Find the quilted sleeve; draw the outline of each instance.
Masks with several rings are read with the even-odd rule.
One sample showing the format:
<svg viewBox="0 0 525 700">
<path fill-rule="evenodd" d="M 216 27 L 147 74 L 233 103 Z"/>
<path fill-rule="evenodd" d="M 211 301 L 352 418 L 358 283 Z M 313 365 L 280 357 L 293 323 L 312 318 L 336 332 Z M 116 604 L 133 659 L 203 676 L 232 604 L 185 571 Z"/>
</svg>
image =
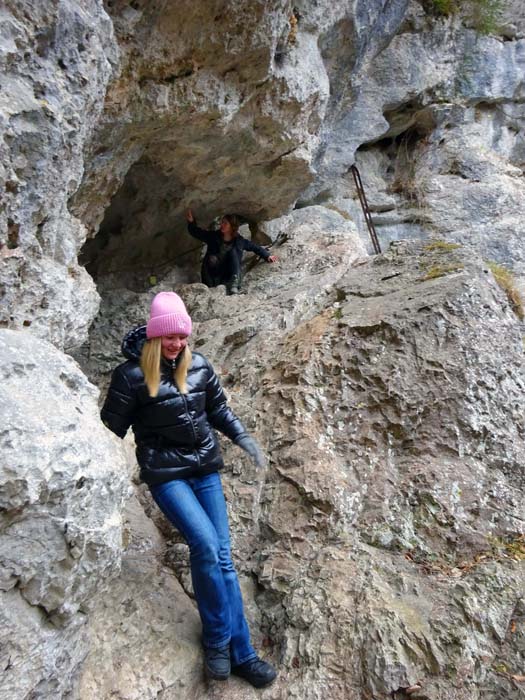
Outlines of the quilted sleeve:
<svg viewBox="0 0 525 700">
<path fill-rule="evenodd" d="M 114 370 L 106 398 L 101 413 L 101 419 L 106 426 L 119 437 L 123 438 L 133 421 L 133 415 L 136 408 L 137 402 L 135 394 L 131 387 L 123 366 L 119 366 Z"/>
</svg>

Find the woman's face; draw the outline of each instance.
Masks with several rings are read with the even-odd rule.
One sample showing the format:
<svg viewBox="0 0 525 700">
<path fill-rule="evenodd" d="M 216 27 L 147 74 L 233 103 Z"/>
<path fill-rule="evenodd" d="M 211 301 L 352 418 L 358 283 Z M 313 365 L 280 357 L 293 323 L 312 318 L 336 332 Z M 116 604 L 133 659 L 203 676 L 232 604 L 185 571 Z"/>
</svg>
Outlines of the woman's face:
<svg viewBox="0 0 525 700">
<path fill-rule="evenodd" d="M 233 233 L 233 229 L 229 221 L 224 218 L 221 220 L 220 227 L 221 234 L 231 237 Z"/>
<path fill-rule="evenodd" d="M 187 342 L 187 336 L 180 334 L 173 334 L 161 337 L 161 348 L 162 356 L 167 360 L 174 360 L 186 346 Z"/>
</svg>

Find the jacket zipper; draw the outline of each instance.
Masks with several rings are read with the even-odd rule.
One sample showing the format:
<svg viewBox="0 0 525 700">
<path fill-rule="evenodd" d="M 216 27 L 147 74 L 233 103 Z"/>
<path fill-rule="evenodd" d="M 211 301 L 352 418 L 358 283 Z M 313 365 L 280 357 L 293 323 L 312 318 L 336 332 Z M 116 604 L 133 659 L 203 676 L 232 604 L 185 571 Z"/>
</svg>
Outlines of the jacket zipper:
<svg viewBox="0 0 525 700">
<path fill-rule="evenodd" d="M 194 439 L 194 443 L 196 446 L 196 433 L 192 418 L 190 413 L 188 409 L 188 405 L 186 397 L 179 389 L 173 381 L 172 381 L 175 387 L 179 393 L 183 401 L 186 415 L 188 416 L 190 423 Z M 198 465 L 200 468 L 200 458 L 197 449 L 194 449 L 197 459 Z M 175 361 L 172 361 L 172 369 L 175 370 Z"/>
</svg>

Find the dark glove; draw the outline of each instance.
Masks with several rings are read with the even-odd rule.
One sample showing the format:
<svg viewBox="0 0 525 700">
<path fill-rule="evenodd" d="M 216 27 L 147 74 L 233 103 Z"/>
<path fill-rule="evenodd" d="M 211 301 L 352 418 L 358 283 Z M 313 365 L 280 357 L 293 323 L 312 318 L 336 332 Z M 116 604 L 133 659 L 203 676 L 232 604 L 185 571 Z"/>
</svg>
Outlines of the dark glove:
<svg viewBox="0 0 525 700">
<path fill-rule="evenodd" d="M 266 457 L 257 442 L 250 436 L 245 436 L 238 439 L 236 443 L 239 447 L 248 453 L 253 461 L 256 467 L 261 468 L 265 467 L 267 463 Z"/>
</svg>

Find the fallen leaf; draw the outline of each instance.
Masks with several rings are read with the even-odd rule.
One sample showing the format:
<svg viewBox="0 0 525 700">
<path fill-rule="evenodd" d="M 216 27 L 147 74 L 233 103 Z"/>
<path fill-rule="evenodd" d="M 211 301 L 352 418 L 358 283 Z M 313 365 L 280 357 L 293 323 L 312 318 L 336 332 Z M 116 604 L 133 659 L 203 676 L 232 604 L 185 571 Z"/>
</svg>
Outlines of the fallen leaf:
<svg viewBox="0 0 525 700">
<path fill-rule="evenodd" d="M 511 675 L 511 677 L 514 681 L 519 682 L 525 682 L 525 676 L 523 675 Z"/>
</svg>

